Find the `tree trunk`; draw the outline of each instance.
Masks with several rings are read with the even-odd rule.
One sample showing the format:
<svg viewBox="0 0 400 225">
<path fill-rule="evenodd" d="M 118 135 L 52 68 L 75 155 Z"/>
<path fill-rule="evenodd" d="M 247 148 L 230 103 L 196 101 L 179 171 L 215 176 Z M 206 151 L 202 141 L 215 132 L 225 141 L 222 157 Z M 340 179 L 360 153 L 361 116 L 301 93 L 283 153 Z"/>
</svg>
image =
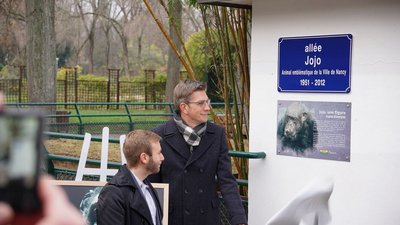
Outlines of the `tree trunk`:
<svg viewBox="0 0 400 225">
<path fill-rule="evenodd" d="M 166 102 L 173 102 L 173 92 L 174 88 L 178 83 L 180 79 L 180 72 L 181 64 L 179 59 L 174 51 L 171 46 L 169 49 L 168 58 L 167 76 L 166 89 Z M 180 52 L 182 46 L 179 40 L 179 35 L 177 35 L 173 27 L 175 24 L 179 33 L 182 33 L 182 3 L 178 0 L 173 0 L 169 6 L 169 10 L 171 17 L 169 20 L 169 29 L 170 37 L 177 47 Z"/>
<path fill-rule="evenodd" d="M 128 45 L 128 41 L 125 35 L 124 34 L 121 38 L 122 42 L 123 52 L 123 70 L 125 76 L 130 76 L 129 72 L 129 62 Z"/>
<path fill-rule="evenodd" d="M 94 47 L 95 33 L 94 28 L 92 28 L 88 36 L 89 43 L 88 50 L 89 69 L 89 73 L 92 74 L 94 74 L 94 59 L 93 61 L 94 53 Z"/>
<path fill-rule="evenodd" d="M 56 61 L 55 28 L 54 24 L 55 14 L 55 0 L 26 0 L 26 17 L 27 39 L 27 69 L 28 91 L 28 102 L 56 102 Z M 48 108 L 49 113 L 54 113 L 54 108 Z"/>
<path fill-rule="evenodd" d="M 145 29 L 141 29 L 141 30 L 138 37 L 137 41 L 138 47 L 136 67 L 136 73 L 139 73 L 139 71 L 142 71 L 142 66 L 141 68 L 142 62 L 142 44 L 143 32 L 144 34 L 143 30 Z M 151 69 L 150 67 L 149 69 Z"/>
<path fill-rule="evenodd" d="M 106 42 L 106 49 L 105 53 L 106 59 L 106 67 L 107 69 L 111 68 L 110 61 L 110 56 L 111 44 L 110 33 L 110 29 L 106 29 L 108 30 L 105 30 Z"/>
<path fill-rule="evenodd" d="M 85 15 L 86 13 L 87 7 L 83 6 L 83 2 L 82 1 L 74 0 L 75 4 L 79 13 L 80 18 L 84 25 L 85 30 L 87 34 L 87 39 L 85 40 L 85 44 L 87 41 L 89 45 L 87 51 L 87 55 L 89 63 L 89 73 L 93 74 L 94 70 L 94 68 L 93 57 L 95 45 L 94 47 L 95 41 L 94 43 L 95 37 L 95 30 L 98 17 L 98 8 L 97 3 L 102 4 L 102 0 L 98 2 L 94 0 L 89 1 L 92 9 L 92 20 L 88 20 Z M 83 44 L 82 47 L 84 46 Z"/>
</svg>

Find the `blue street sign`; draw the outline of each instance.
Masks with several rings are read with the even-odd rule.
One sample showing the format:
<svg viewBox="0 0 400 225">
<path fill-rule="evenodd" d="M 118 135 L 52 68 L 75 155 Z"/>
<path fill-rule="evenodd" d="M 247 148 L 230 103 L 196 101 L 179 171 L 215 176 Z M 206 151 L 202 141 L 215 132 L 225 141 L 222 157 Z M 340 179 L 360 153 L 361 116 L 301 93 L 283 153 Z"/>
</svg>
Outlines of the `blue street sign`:
<svg viewBox="0 0 400 225">
<path fill-rule="evenodd" d="M 350 92 L 351 63 L 352 47 L 352 34 L 344 34 L 342 35 L 330 35 L 316 36 L 294 37 L 287 37 L 279 38 L 278 75 L 278 92 L 329 92 L 346 93 Z"/>
</svg>

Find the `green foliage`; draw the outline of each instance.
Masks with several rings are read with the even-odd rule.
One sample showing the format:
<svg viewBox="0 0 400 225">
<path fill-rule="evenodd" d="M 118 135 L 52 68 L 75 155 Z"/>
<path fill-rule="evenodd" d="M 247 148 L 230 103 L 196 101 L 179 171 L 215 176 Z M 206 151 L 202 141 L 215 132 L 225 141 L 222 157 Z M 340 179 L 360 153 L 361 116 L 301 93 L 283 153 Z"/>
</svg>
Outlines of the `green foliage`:
<svg viewBox="0 0 400 225">
<path fill-rule="evenodd" d="M 120 81 L 138 82 L 144 82 L 146 81 L 145 74 L 143 73 L 140 74 L 133 77 L 125 76 L 120 77 Z M 167 78 L 167 74 L 164 72 L 160 72 L 156 71 L 156 74 L 154 80 L 156 82 L 166 82 Z"/>
<path fill-rule="evenodd" d="M 167 74 L 164 72 L 160 72 L 156 74 L 155 79 L 156 82 L 164 82 L 164 84 L 167 80 Z"/>
<path fill-rule="evenodd" d="M 0 74 L 0 78 L 8 78 L 10 77 L 10 73 L 9 68 L 8 66 L 5 66 L 1 69 Z"/>
<path fill-rule="evenodd" d="M 77 90 L 78 93 L 90 93 L 90 95 L 86 94 L 79 95 L 79 101 L 84 102 L 102 102 L 106 100 L 106 96 L 105 92 L 107 89 L 107 83 L 108 79 L 106 77 L 89 74 L 82 75 L 82 67 L 77 66 L 77 79 L 78 83 Z M 74 68 L 60 68 L 57 72 L 57 80 L 61 81 L 65 81 L 65 76 L 68 72 L 69 76 L 68 81 L 73 81 L 74 77 Z M 69 77 L 73 75 L 73 78 Z"/>
<path fill-rule="evenodd" d="M 88 94 L 86 95 L 81 95 L 80 97 L 80 101 L 91 102 L 89 101 L 99 102 L 106 101 L 107 97 L 107 87 L 108 83 L 106 78 L 105 77 L 97 76 L 92 74 L 88 74 L 86 75 L 81 75 L 76 79 L 80 82 L 78 82 L 78 92 L 83 93 L 90 93 L 90 98 Z"/>
<path fill-rule="evenodd" d="M 198 7 L 198 5 L 197 0 L 185 0 L 185 3 L 190 6 L 193 7 Z"/>
<path fill-rule="evenodd" d="M 0 78 L 7 79 L 19 79 L 20 74 L 19 67 L 9 66 L 10 65 L 5 65 L 0 71 Z"/>
<path fill-rule="evenodd" d="M 78 76 L 77 80 L 80 81 L 107 81 L 109 80 L 105 77 L 92 74 L 85 74 L 87 75 L 82 75 Z"/>
<path fill-rule="evenodd" d="M 66 73 L 72 73 L 73 75 L 74 71 L 74 68 L 77 68 L 77 75 L 79 76 L 82 72 L 83 68 L 82 67 L 78 65 L 73 68 L 69 67 L 62 67 L 57 70 L 57 72 L 56 79 L 59 80 L 65 80 L 65 77 Z"/>
<path fill-rule="evenodd" d="M 195 33 L 190 36 L 188 40 L 185 44 L 186 49 L 191 60 L 193 65 L 195 74 L 201 79 L 203 79 L 205 75 L 208 71 L 211 66 L 212 62 L 212 58 L 210 54 L 207 54 L 207 42 L 206 38 L 205 33 L 204 31 L 196 33 Z"/>
<path fill-rule="evenodd" d="M 132 77 L 130 76 L 120 76 L 120 81 L 127 82 L 129 82 L 133 80 L 134 78 L 135 77 L 137 76 Z"/>
</svg>

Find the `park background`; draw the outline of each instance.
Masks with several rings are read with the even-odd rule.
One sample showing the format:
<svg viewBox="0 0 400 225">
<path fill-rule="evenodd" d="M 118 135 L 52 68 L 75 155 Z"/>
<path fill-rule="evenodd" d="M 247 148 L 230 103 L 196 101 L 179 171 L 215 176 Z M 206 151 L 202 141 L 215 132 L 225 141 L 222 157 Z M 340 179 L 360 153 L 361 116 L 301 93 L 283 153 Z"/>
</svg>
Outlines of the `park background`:
<svg viewBox="0 0 400 225">
<path fill-rule="evenodd" d="M 39 107 L 47 112 L 50 132 L 56 131 L 67 132 L 75 130 L 69 126 L 78 120 L 79 134 L 85 131 L 81 129 L 83 123 L 94 123 L 105 126 L 104 117 L 114 124 L 120 106 L 125 108 L 123 117 L 130 123 L 131 117 L 163 110 L 162 116 L 164 121 L 172 115 L 171 106 L 163 105 L 172 103 L 172 90 L 179 80 L 187 78 L 203 80 L 208 83 L 210 99 L 222 102 L 222 111 L 213 110 L 210 115 L 210 119 L 226 127 L 229 149 L 241 152 L 248 151 L 249 52 L 251 40 L 251 7 L 239 8 L 223 7 L 212 5 L 201 5 L 192 0 L 188 1 L 173 0 L 169 1 L 144 0 L 140 1 L 116 0 L 112 1 L 74 0 L 57 1 L 51 0 L 27 1 L 1 1 L 0 8 L 1 12 L 0 88 L 6 95 L 6 101 L 9 108 Z M 233 161 L 235 173 L 238 179 L 244 181 L 240 187 L 242 197 L 247 198 L 247 177 L 248 169 L 246 157 L 234 157 Z M 53 144 L 65 155 L 71 154 L 72 148 L 62 149 Z M 145 121 L 152 116 L 145 117 L 141 116 Z M 54 140 L 54 136 L 50 136 L 50 141 Z M 96 122 L 89 121 L 95 117 Z"/>
<path fill-rule="evenodd" d="M 400 96 L 398 85 L 399 81 L 399 47 L 400 31 L 398 26 L 400 6 L 398 0 L 361 0 L 328 2 L 315 0 L 293 1 L 289 0 L 275 1 L 253 0 L 250 14 L 248 6 L 238 13 L 250 17 L 251 27 L 233 26 L 231 17 L 217 17 L 223 22 L 214 24 L 230 24 L 219 31 L 227 33 L 233 30 L 245 35 L 234 35 L 220 39 L 222 48 L 210 48 L 221 52 L 225 57 L 211 57 L 212 65 L 224 65 L 220 67 L 206 67 L 221 69 L 223 75 L 230 71 L 235 71 L 241 76 L 222 76 L 217 78 L 225 85 L 219 86 L 220 93 L 229 93 L 223 90 L 245 90 L 241 94 L 223 95 L 224 99 L 237 105 L 246 105 L 234 112 L 235 120 L 229 117 L 229 110 L 225 112 L 229 121 L 235 121 L 236 126 L 232 126 L 232 136 L 237 141 L 232 149 L 244 149 L 240 137 L 249 136 L 249 152 L 264 151 L 268 156 L 263 160 L 250 160 L 249 173 L 249 224 L 263 224 L 290 201 L 300 189 L 316 178 L 326 176 L 333 176 L 335 185 L 329 204 L 332 217 L 332 224 L 338 225 L 359 224 L 398 224 L 400 212 L 398 201 L 400 183 L 397 178 L 400 174 L 398 143 L 397 144 L 399 122 L 397 114 L 400 106 L 397 100 Z M 352 102 L 350 161 L 345 162 L 276 155 L 276 146 L 277 104 L 278 100 L 297 101 Z M 284 37 L 327 35 L 333 34 L 353 34 L 351 92 L 346 94 L 328 93 L 279 93 L 277 89 L 278 39 Z M 189 61 L 176 57 L 184 65 L 176 71 L 185 70 L 191 78 L 192 73 Z M 56 62 L 54 53 L 46 60 L 54 66 Z M 221 15 L 233 9 L 220 8 Z M 51 80 L 56 73 L 55 68 L 51 75 Z M 167 65 L 167 82 L 173 80 L 168 77 Z M 233 62 L 228 58 L 235 55 Z M 223 44 L 229 40 L 232 45 Z M 229 37 L 247 37 L 242 39 Z M 208 46 L 200 49 L 210 49 Z M 239 99 L 235 102 L 235 96 Z"/>
</svg>

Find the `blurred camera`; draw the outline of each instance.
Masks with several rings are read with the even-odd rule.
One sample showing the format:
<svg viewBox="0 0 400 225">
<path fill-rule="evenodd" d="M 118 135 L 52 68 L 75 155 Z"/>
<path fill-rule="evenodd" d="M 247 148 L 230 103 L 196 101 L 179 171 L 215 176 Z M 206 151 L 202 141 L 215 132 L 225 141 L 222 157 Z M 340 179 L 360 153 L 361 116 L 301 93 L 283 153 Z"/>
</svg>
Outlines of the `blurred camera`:
<svg viewBox="0 0 400 225">
<path fill-rule="evenodd" d="M 39 164 L 41 153 L 43 126 L 43 118 L 40 113 L 26 111 L 22 112 L 8 111 L 0 112 L 0 201 L 7 202 L 11 205 L 16 212 L 32 212 L 40 209 L 40 202 L 37 191 Z"/>
</svg>

